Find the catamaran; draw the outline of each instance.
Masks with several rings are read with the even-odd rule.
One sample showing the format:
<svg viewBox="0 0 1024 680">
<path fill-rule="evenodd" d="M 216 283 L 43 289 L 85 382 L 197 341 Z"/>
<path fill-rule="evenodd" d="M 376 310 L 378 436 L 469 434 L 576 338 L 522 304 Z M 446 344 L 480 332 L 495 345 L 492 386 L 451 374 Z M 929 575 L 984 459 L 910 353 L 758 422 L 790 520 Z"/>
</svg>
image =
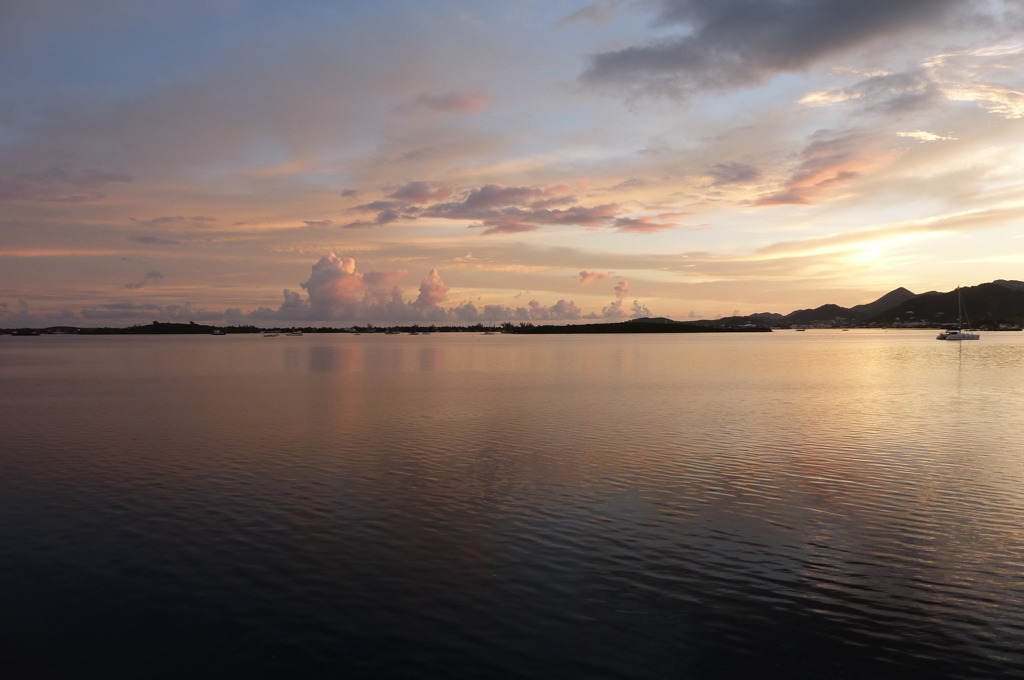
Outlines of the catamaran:
<svg viewBox="0 0 1024 680">
<path fill-rule="evenodd" d="M 958 319 L 956 328 L 948 328 L 940 333 L 935 339 L 942 340 L 980 340 L 980 334 L 970 332 L 970 323 L 963 305 L 961 290 L 959 286 L 956 288 L 958 303 Z M 963 323 L 965 319 L 967 323 L 965 327 Z"/>
</svg>

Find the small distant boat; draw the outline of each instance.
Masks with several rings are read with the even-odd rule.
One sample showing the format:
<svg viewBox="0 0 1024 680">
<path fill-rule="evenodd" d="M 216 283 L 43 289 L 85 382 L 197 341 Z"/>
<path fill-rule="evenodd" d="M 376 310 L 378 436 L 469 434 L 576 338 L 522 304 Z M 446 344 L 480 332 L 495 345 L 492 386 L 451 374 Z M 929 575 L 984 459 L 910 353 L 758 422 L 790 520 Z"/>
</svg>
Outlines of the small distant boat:
<svg viewBox="0 0 1024 680">
<path fill-rule="evenodd" d="M 956 288 L 958 304 L 958 315 L 957 326 L 949 328 L 940 332 L 936 339 L 939 340 L 958 341 L 969 340 L 980 340 L 980 334 L 970 332 L 970 323 L 963 304 L 961 290 L 959 286 Z M 966 326 L 962 323 L 966 320 Z"/>
<path fill-rule="evenodd" d="M 303 332 L 300 330 L 294 330 L 286 333 L 287 336 L 303 336 Z"/>
<path fill-rule="evenodd" d="M 214 329 L 216 330 L 212 331 L 211 335 L 220 336 L 226 335 L 226 332 L 220 329 Z"/>
<path fill-rule="evenodd" d="M 262 337 L 276 337 L 280 334 L 276 332 L 264 332 Z"/>
</svg>

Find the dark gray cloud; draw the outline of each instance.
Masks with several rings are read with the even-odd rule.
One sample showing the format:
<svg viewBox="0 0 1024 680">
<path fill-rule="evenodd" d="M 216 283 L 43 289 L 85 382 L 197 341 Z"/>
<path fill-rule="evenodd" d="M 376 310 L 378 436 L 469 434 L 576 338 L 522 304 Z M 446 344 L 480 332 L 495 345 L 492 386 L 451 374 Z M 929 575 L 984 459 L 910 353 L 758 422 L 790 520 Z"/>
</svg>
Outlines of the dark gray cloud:
<svg viewBox="0 0 1024 680">
<path fill-rule="evenodd" d="M 661 0 L 655 23 L 660 28 L 679 27 L 678 35 L 595 55 L 583 79 L 593 84 L 622 86 L 634 92 L 680 96 L 703 90 L 725 90 L 757 84 L 777 73 L 802 70 L 835 53 L 868 44 L 874 40 L 941 23 L 949 17 L 953 9 L 969 4 L 952 0 L 718 0 Z"/>
</svg>

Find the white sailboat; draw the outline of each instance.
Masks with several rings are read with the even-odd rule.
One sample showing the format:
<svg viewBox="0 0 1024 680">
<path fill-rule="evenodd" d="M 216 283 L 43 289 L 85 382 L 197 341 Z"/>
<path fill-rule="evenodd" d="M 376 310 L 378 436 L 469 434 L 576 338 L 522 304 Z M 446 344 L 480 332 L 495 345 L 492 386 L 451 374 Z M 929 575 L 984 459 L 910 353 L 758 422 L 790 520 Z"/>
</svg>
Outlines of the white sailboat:
<svg viewBox="0 0 1024 680">
<path fill-rule="evenodd" d="M 959 285 L 956 290 L 958 303 L 958 319 L 956 328 L 949 328 L 939 333 L 936 339 L 956 341 L 961 340 L 980 340 L 980 334 L 970 332 L 970 323 L 963 305 L 962 296 Z M 966 319 L 966 327 L 963 325 Z"/>
</svg>

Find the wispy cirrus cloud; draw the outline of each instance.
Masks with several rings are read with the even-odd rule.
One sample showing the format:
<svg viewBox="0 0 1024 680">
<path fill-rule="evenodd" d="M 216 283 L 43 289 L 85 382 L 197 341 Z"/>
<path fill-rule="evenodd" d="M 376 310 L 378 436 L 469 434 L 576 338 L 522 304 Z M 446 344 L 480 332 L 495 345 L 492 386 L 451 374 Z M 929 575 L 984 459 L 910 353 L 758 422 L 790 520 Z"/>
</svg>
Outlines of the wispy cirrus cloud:
<svg viewBox="0 0 1024 680">
<path fill-rule="evenodd" d="M 629 217 L 617 217 L 614 222 L 616 231 L 623 233 L 654 233 L 678 228 L 679 224 L 675 222 L 666 222 L 662 220 L 674 220 L 690 213 L 667 213 L 653 216 Z"/>
<path fill-rule="evenodd" d="M 822 130 L 813 134 L 811 142 L 800 152 L 800 161 L 792 171 L 781 189 L 755 200 L 753 205 L 811 204 L 824 199 L 859 177 L 891 162 L 897 156 L 896 152 L 885 149 L 876 134 L 861 130 L 834 131 Z"/>
<path fill-rule="evenodd" d="M 949 135 L 942 135 L 922 130 L 916 130 L 912 131 L 899 131 L 895 134 L 899 137 L 914 139 L 921 142 L 944 141 L 955 141 L 957 137 Z"/>
<path fill-rule="evenodd" d="M 487 107 L 491 100 L 490 96 L 481 92 L 451 92 L 442 94 L 420 94 L 412 101 L 399 107 L 398 112 L 406 115 L 441 114 L 472 115 L 478 113 Z"/>
<path fill-rule="evenodd" d="M 132 217 L 128 219 L 142 226 L 163 228 L 172 227 L 201 228 L 207 227 L 218 220 L 216 218 L 205 216 L 194 216 L 188 217 L 178 215 L 174 216 L 163 216 L 147 219 L 143 219 Z"/>
<path fill-rule="evenodd" d="M 154 281 L 159 281 L 164 279 L 164 273 L 154 270 L 146 273 L 139 281 L 126 284 L 123 286 L 125 289 L 134 290 L 141 288 Z"/>
<path fill-rule="evenodd" d="M 577 24 L 600 26 L 608 25 L 623 5 L 626 0 L 601 0 L 584 6 L 563 19 L 558 24 L 559 28 Z"/>
<path fill-rule="evenodd" d="M 0 174 L 0 202 L 11 201 L 70 203 L 83 203 L 103 200 L 107 196 L 99 190 L 109 183 L 128 183 L 133 181 L 132 177 L 124 173 L 95 170 L 77 171 L 55 166 L 40 172 L 23 172 L 15 174 Z"/>
<path fill-rule="evenodd" d="M 917 67 L 908 71 L 873 73 L 859 81 L 844 87 L 811 92 L 801 98 L 800 103 L 808 106 L 817 107 L 856 103 L 862 105 L 869 112 L 891 113 L 933 108 L 944 102 L 973 102 L 989 113 L 1010 119 L 1024 118 L 1024 86 L 1013 86 L 1006 83 L 1006 73 L 1024 68 L 1024 45 L 1013 43 L 939 54 L 926 59 Z"/>
</svg>

